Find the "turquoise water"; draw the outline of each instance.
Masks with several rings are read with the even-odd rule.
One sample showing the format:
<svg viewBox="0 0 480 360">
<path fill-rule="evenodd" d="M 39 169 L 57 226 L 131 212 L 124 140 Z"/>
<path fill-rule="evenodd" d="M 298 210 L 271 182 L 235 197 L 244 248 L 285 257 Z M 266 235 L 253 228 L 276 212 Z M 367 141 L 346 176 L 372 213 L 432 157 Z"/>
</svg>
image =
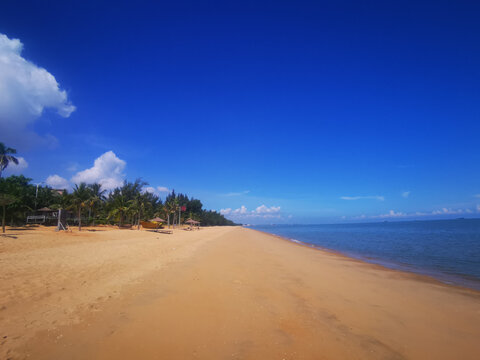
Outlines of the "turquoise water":
<svg viewBox="0 0 480 360">
<path fill-rule="evenodd" d="M 313 225 L 274 225 L 252 226 L 252 228 L 278 235 L 312 246 L 337 251 L 352 257 L 394 268 L 432 276 L 446 283 L 461 285 L 480 290 L 480 219 L 458 219 L 455 220 L 392 222 L 351 224 Z"/>
</svg>

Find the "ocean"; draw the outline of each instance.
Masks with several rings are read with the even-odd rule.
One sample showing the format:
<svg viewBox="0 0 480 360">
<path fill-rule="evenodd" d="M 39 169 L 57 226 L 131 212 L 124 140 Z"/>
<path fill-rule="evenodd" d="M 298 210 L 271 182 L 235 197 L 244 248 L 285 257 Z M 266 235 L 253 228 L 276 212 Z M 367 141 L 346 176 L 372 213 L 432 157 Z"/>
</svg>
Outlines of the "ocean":
<svg viewBox="0 0 480 360">
<path fill-rule="evenodd" d="M 254 229 L 281 236 L 296 242 L 323 249 L 336 251 L 352 257 L 391 268 L 432 276 L 445 283 L 459 285 L 480 290 L 480 219 L 458 219 L 454 220 L 418 221 L 370 223 L 320 225 L 266 225 L 250 226 Z"/>
</svg>

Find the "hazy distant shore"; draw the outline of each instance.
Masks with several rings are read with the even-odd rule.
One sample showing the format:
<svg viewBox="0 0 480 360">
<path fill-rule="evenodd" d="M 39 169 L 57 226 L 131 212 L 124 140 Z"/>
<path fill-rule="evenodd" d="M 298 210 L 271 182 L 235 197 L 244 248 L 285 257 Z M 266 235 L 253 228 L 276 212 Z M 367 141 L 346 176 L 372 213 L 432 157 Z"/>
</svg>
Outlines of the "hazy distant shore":
<svg viewBox="0 0 480 360">
<path fill-rule="evenodd" d="M 341 359 L 345 358 L 388 359 L 476 359 L 480 351 L 480 292 L 441 284 L 416 275 L 386 269 L 342 256 L 279 240 L 275 236 L 239 227 L 212 227 L 190 232 L 178 230 L 172 235 L 143 231 L 102 228 L 70 233 L 55 233 L 50 227 L 31 230 L 8 230 L 9 237 L 0 237 L 0 298 L 1 358 L 70 359 L 190 358 L 207 359 L 227 358 L 248 359 L 274 358 L 297 359 Z"/>
</svg>

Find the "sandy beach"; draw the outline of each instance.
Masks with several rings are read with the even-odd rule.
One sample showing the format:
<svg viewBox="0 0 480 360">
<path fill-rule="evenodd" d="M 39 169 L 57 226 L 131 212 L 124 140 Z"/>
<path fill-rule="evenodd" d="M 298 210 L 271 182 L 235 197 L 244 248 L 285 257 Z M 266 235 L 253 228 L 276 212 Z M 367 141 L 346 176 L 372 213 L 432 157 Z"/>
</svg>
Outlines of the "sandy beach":
<svg viewBox="0 0 480 360">
<path fill-rule="evenodd" d="M 97 227 L 69 233 L 55 233 L 52 228 L 9 229 L 6 237 L 0 237 L 0 359 L 331 359 L 480 359 L 480 292 L 446 285 L 426 277 L 390 270 L 335 254 L 309 248 L 263 233 L 239 227 L 214 227 L 193 231 L 175 230 L 172 235 L 151 232 Z"/>
</svg>

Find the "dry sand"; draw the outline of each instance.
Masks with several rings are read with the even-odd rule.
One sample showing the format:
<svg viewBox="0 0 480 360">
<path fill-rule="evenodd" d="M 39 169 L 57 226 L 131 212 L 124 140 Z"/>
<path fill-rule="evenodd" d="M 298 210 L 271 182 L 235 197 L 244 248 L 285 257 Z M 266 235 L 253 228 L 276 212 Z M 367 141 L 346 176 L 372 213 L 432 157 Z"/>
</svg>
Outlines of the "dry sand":
<svg viewBox="0 0 480 360">
<path fill-rule="evenodd" d="M 480 292 L 444 285 L 428 278 L 391 270 L 292 243 L 252 230 L 236 227 L 221 227 L 189 232 L 178 230 L 172 235 L 141 231 L 98 228 L 94 231 L 55 233 L 50 227 L 31 230 L 9 229 L 7 237 L 0 237 L 0 359 L 340 359 L 480 359 Z"/>
</svg>

